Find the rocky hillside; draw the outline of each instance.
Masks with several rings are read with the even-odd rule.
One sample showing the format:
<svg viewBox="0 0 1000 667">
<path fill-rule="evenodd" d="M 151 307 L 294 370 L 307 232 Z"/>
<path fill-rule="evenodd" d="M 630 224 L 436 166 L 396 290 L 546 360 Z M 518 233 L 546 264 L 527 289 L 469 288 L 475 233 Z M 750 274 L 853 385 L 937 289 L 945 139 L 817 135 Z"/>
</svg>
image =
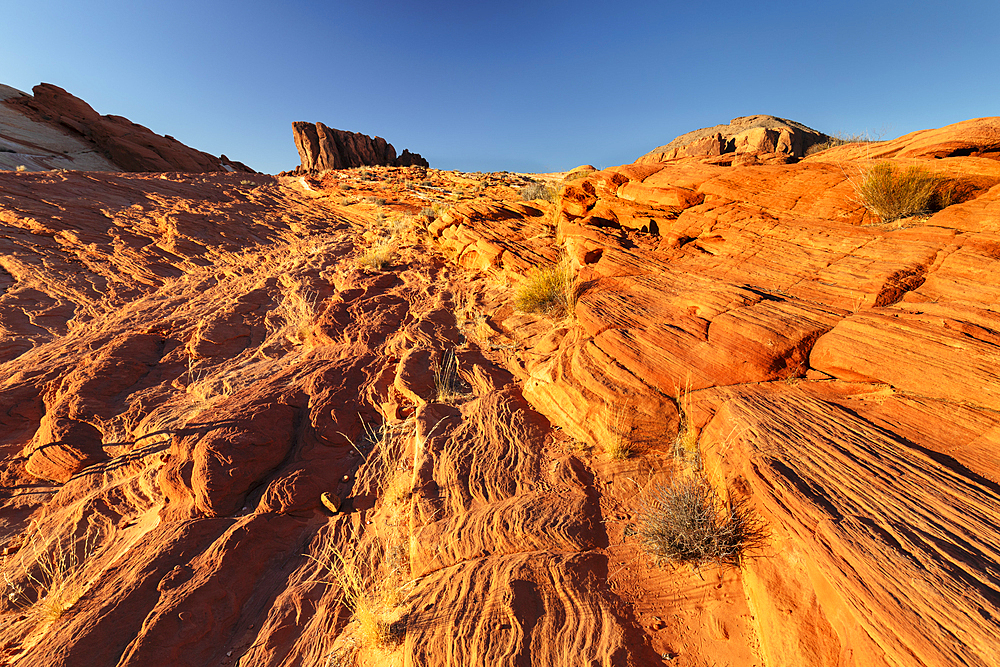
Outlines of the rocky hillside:
<svg viewBox="0 0 1000 667">
<path fill-rule="evenodd" d="M 844 145 L 791 164 L 724 166 L 693 157 L 545 177 L 529 191 L 527 177 L 382 167 L 293 176 L 0 173 L 0 322 L 2 328 L 0 530 L 5 595 L 0 606 L 0 660 L 10 665 L 746 665 L 899 666 L 994 665 L 1000 624 L 1000 411 L 998 399 L 1000 260 L 1000 117 L 909 135 L 889 143 Z M 756 515 L 764 537 L 731 567 L 654 561 L 643 542 L 663 489 L 675 479 L 705 479 L 723 499 Z M 929 173 L 936 191 L 927 212 L 886 222 L 864 207 L 858 189 L 879 162 Z M 519 288 L 553 265 L 570 281 L 561 312 L 531 313 Z"/>
<path fill-rule="evenodd" d="M 215 157 L 187 146 L 168 135 L 162 136 L 121 116 L 100 115 L 84 101 L 51 84 L 42 83 L 33 88 L 33 96 L 0 84 L 0 170 L 20 169 L 30 171 L 57 169 L 96 171 L 207 173 L 212 172 L 254 172 L 241 163 L 229 160 L 226 156 Z"/>
</svg>

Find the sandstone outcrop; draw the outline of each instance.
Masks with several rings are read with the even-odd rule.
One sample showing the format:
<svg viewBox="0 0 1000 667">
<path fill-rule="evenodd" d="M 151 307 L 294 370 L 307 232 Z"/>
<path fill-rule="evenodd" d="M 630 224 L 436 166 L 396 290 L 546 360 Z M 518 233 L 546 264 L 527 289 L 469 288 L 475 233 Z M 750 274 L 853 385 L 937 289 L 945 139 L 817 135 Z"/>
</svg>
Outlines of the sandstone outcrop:
<svg viewBox="0 0 1000 667">
<path fill-rule="evenodd" d="M 294 140 L 299 153 L 301 163 L 298 170 L 308 172 L 366 166 L 396 166 L 403 167 L 416 166 L 429 167 L 428 163 L 419 154 L 415 154 L 405 149 L 398 157 L 394 147 L 381 137 L 372 138 L 364 134 L 334 129 L 330 128 L 319 122 L 314 124 L 297 120 L 293 125 Z"/>
<path fill-rule="evenodd" d="M 761 660 L 770 665 L 990 665 L 1000 609 L 995 576 L 1000 534 L 988 504 L 997 502 L 996 482 L 1000 480 L 995 391 L 1000 382 L 989 362 L 1000 350 L 1000 323 L 995 312 L 997 224 L 990 214 L 1000 185 L 1000 163 L 992 159 L 998 119 L 979 119 L 867 147 L 833 149 L 797 164 L 724 168 L 698 160 L 625 165 L 567 183 L 560 202 L 547 211 L 518 216 L 477 206 L 457 207 L 430 230 L 461 264 L 518 278 L 526 272 L 558 237 L 577 269 L 576 325 L 539 329 L 535 318 L 497 313 L 501 329 L 533 351 L 522 358 L 526 397 L 563 430 L 598 447 L 612 437 L 598 407 L 614 387 L 634 415 L 632 437 L 663 443 L 645 415 L 660 414 L 660 427 L 676 417 L 648 402 L 669 396 L 699 437 L 704 466 L 722 492 L 751 494 L 771 518 L 772 550 L 747 564 L 742 582 L 761 629 Z M 874 224 L 858 203 L 852 182 L 866 168 L 871 152 L 970 186 L 966 199 L 923 219 L 892 226 Z"/>
<path fill-rule="evenodd" d="M 0 139 L 8 150 L 0 154 L 0 167 L 15 161 L 33 170 L 55 168 L 136 172 L 176 172 L 197 173 L 234 171 L 252 173 L 248 167 L 225 156 L 215 157 L 187 146 L 170 136 L 161 136 L 144 127 L 119 116 L 98 114 L 90 105 L 57 86 L 43 83 L 34 87 L 32 96 L 5 86 L 0 97 Z M 57 153 L 48 144 L 65 144 L 67 139 L 59 140 L 58 134 L 68 135 L 70 148 Z M 87 154 L 95 151 L 103 160 Z M 80 143 L 90 150 L 79 150 Z M 76 159 L 83 152 L 83 160 Z M 54 138 L 53 130 L 59 132 Z"/>
<path fill-rule="evenodd" d="M 880 225 L 858 204 L 851 180 L 871 162 L 846 145 L 795 163 L 728 167 L 690 159 L 534 177 L 563 189 L 557 201 L 520 201 L 525 178 L 385 167 L 284 176 L 0 173 L 0 574 L 0 662 L 21 665 L 472 665 L 577 664 L 691 667 L 707 664 L 838 667 L 993 666 L 1000 627 L 1000 425 L 996 360 L 999 355 L 1000 162 L 988 147 L 995 119 L 980 119 L 886 143 L 896 165 L 918 164 L 964 186 L 960 201 L 926 216 Z M 702 474 L 724 498 L 746 498 L 766 524 L 766 543 L 734 569 L 657 566 L 635 537 L 661 484 L 691 474 Z M 511 293 L 535 268 L 561 262 L 573 271 L 572 308 L 561 318 L 516 311 Z M 59 580 L 38 574 L 51 555 L 71 552 Z M 630 459 L 610 455 L 622 440 L 635 452 Z M 390 258 L 376 265 L 365 258 L 388 246 Z"/>
<path fill-rule="evenodd" d="M 810 146 L 829 140 L 828 136 L 797 122 L 767 115 L 754 115 L 735 118 L 727 125 L 718 125 L 693 131 L 680 136 L 640 157 L 635 163 L 642 164 L 662 162 L 686 158 L 698 158 L 710 164 L 745 166 L 755 164 L 791 163 L 804 156 Z"/>
</svg>

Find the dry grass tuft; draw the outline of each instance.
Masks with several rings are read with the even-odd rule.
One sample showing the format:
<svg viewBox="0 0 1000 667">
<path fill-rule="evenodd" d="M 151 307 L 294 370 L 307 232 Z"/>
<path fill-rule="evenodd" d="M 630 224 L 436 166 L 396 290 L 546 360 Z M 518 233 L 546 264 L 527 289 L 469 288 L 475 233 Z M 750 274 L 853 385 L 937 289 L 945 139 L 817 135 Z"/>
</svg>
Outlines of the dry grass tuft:
<svg viewBox="0 0 1000 667">
<path fill-rule="evenodd" d="M 676 480 L 668 486 L 660 485 L 642 510 L 639 520 L 638 535 L 643 548 L 658 562 L 687 563 L 697 567 L 711 563 L 723 566 L 739 567 L 743 558 L 748 552 L 762 548 L 767 536 L 763 523 L 747 500 L 730 495 L 729 502 L 722 502 L 709 484 L 700 477 Z"/>
<path fill-rule="evenodd" d="M 935 194 L 939 187 L 939 179 L 925 169 L 915 165 L 901 169 L 889 162 L 880 162 L 863 172 L 859 182 L 855 184 L 857 196 L 866 209 L 878 217 L 883 223 L 887 223 L 928 212 Z"/>
<path fill-rule="evenodd" d="M 686 387 L 678 392 L 676 403 L 680 419 L 679 430 L 673 446 L 673 457 L 683 463 L 692 465 L 696 469 L 700 468 L 700 449 L 698 443 L 698 431 L 692 422 L 692 415 L 693 405 L 690 388 Z"/>
<path fill-rule="evenodd" d="M 355 625 L 354 633 L 362 647 L 369 648 L 391 648 L 399 644 L 403 637 L 402 625 L 391 620 L 393 605 L 392 600 L 399 597 L 399 582 L 382 579 L 371 584 L 362 567 L 355 559 L 346 556 L 331 542 L 327 542 L 319 557 L 313 559 L 335 580 L 322 583 L 336 583 L 340 588 L 344 603 L 351 609 L 352 621 Z"/>
<path fill-rule="evenodd" d="M 390 266 L 395 256 L 395 245 L 391 238 L 382 238 L 371 246 L 368 251 L 363 254 L 358 258 L 357 263 L 361 267 L 379 271 L 384 270 Z"/>
<path fill-rule="evenodd" d="M 571 264 L 566 257 L 556 264 L 546 267 L 536 269 L 527 275 L 516 290 L 514 298 L 514 307 L 523 312 L 543 314 L 556 317 L 571 316 L 575 311 L 578 296 Z"/>
<path fill-rule="evenodd" d="M 282 337 L 296 345 L 303 344 L 307 339 L 316 321 L 318 293 L 305 287 L 304 284 L 286 276 L 282 276 L 281 281 L 283 288 L 282 298 L 278 306 L 269 313 L 265 320 L 269 338 L 276 337 Z"/>
<path fill-rule="evenodd" d="M 630 412 L 623 403 L 615 406 L 610 403 L 605 403 L 605 411 L 604 415 L 605 425 L 609 438 L 604 444 L 604 450 L 608 457 L 615 460 L 622 460 L 627 459 L 634 455 L 636 451 L 631 436 L 631 425 Z"/>
<path fill-rule="evenodd" d="M 458 373 L 458 364 L 454 350 L 447 350 L 441 356 L 434 371 L 435 395 L 435 402 L 442 403 L 447 403 L 462 395 L 461 379 Z"/>
<path fill-rule="evenodd" d="M 87 590 L 83 571 L 85 564 L 97 550 L 98 536 L 94 531 L 88 531 L 85 538 L 76 541 L 57 539 L 42 548 L 37 547 L 38 539 L 29 538 L 30 548 L 19 553 L 21 558 L 29 558 L 31 562 L 24 562 L 25 573 L 16 581 L 5 572 L 6 594 L 9 602 L 22 609 L 31 610 L 49 623 L 68 613 Z"/>
<path fill-rule="evenodd" d="M 557 190 L 539 182 L 535 182 L 521 188 L 518 192 L 519 196 L 525 201 L 542 200 L 553 202 L 557 200 L 558 194 Z"/>
</svg>

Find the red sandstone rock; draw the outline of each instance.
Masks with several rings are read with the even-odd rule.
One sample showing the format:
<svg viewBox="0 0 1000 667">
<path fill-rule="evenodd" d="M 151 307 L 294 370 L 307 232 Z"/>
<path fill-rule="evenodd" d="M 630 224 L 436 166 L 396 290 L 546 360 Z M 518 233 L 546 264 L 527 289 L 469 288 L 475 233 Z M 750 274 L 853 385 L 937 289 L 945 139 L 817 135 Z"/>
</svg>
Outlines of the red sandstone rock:
<svg viewBox="0 0 1000 667">
<path fill-rule="evenodd" d="M 189 147 L 169 136 L 161 136 L 120 116 L 100 115 L 84 101 L 54 85 L 42 83 L 33 88 L 34 96 L 11 98 L 5 102 L 45 122 L 59 126 L 71 134 L 92 143 L 96 148 L 123 171 L 134 172 L 186 172 L 191 173 L 235 171 L 253 173 L 251 169 L 238 162 L 231 161 L 224 156 L 217 158 Z"/>
<path fill-rule="evenodd" d="M 676 138 L 668 144 L 655 149 L 636 160 L 640 164 L 661 162 L 685 158 L 702 158 L 713 164 L 744 166 L 751 164 L 784 163 L 803 157 L 809 146 L 825 141 L 829 137 L 797 122 L 766 115 L 754 115 L 734 119 L 727 125 L 719 125 L 690 132 Z"/>
<path fill-rule="evenodd" d="M 362 134 L 328 128 L 322 123 L 312 123 L 297 121 L 293 123 L 293 135 L 299 153 L 301 164 L 299 169 L 305 171 L 317 171 L 365 166 L 416 166 L 429 167 L 428 163 L 418 154 L 411 153 L 406 149 L 398 158 L 393 146 L 380 137 L 372 138 Z"/>
<path fill-rule="evenodd" d="M 850 188 L 854 160 L 724 167 L 696 161 L 627 165 L 569 180 L 559 203 L 517 201 L 517 176 L 484 179 L 397 167 L 262 180 L 250 188 L 237 176 L 0 174 L 1 326 L 6 337 L 0 382 L 0 526 L 3 530 L 0 661 L 23 665 L 325 664 L 336 658 L 364 664 L 560 664 L 572 659 L 608 665 L 731 664 L 901 667 L 992 664 L 998 627 L 1000 432 L 994 365 L 1000 339 L 996 161 L 982 156 L 890 158 L 971 184 L 962 203 L 899 225 L 869 225 Z M 656 485 L 686 471 L 676 449 L 699 455 L 702 471 L 722 495 L 747 497 L 767 523 L 767 544 L 734 570 L 657 567 L 635 542 L 634 531 Z M 536 266 L 557 262 L 564 252 L 573 267 L 577 291 L 572 316 L 560 321 L 513 310 L 511 291 Z M 72 570 L 84 584 L 67 600 L 29 590 L 40 555 L 62 544 L 86 556 Z M 366 643 L 338 570 L 338 554 L 356 569 L 366 601 L 400 641 L 381 647 Z M 358 267 L 358 258 L 384 233 L 394 234 L 392 270 Z M 437 359 L 453 351 L 462 380 L 443 398 L 433 380 Z M 463 199 L 433 221 L 415 216 L 432 193 L 451 188 Z M 632 459 L 614 460 L 605 454 L 618 437 L 638 450 Z M 934 145 L 949 145 L 964 133 L 938 132 Z M 674 439 L 683 424 L 698 440 Z M 334 515 L 322 498 L 341 500 Z"/>
</svg>

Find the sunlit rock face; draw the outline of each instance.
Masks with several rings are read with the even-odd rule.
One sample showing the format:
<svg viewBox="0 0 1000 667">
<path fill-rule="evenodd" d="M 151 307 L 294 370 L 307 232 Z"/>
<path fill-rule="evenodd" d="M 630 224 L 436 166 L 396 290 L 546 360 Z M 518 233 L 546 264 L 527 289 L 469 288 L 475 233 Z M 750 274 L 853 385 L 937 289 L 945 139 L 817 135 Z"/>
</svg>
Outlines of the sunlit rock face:
<svg viewBox="0 0 1000 667">
<path fill-rule="evenodd" d="M 405 150 L 398 157 L 394 147 L 381 137 L 372 138 L 364 134 L 329 128 L 321 122 L 313 123 L 297 121 L 293 123 L 293 134 L 301 161 L 300 170 L 307 171 L 337 169 L 366 166 L 429 166 L 426 160 L 419 155 Z"/>
</svg>

